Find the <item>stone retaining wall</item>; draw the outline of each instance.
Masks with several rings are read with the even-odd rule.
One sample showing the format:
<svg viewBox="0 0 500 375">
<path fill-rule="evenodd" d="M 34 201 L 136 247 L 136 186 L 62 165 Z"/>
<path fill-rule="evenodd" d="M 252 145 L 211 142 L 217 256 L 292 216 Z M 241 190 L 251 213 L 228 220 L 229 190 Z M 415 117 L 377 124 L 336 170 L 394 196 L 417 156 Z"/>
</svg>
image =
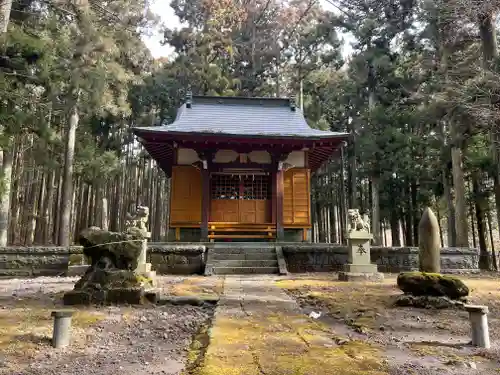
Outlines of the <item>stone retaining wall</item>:
<svg viewBox="0 0 500 375">
<path fill-rule="evenodd" d="M 0 248 L 0 277 L 25 277 L 48 276 L 61 276 L 68 275 L 68 271 L 73 276 L 82 273 L 82 266 L 87 263 L 81 246 L 73 246 L 69 248 L 53 246 L 44 246 L 22 247 L 13 246 Z M 174 244 L 150 243 L 148 247 L 148 262 L 152 263 L 152 267 L 159 274 L 203 274 L 205 265 L 206 246 L 198 244 Z M 77 266 L 70 269 L 69 266 Z"/>
<path fill-rule="evenodd" d="M 0 248 L 0 277 L 26 277 L 66 275 L 68 271 L 68 266 L 85 264 L 81 246 L 73 246 L 69 248 L 50 246 L 38 247 L 10 247 Z M 297 273 L 306 272 L 335 272 L 341 270 L 343 264 L 347 264 L 347 247 L 338 245 L 326 244 L 288 243 L 282 245 L 282 250 L 289 272 Z M 203 274 L 206 262 L 207 248 L 212 244 L 199 244 L 150 243 L 148 247 L 148 262 L 152 263 L 152 267 L 159 274 Z M 380 247 L 371 247 L 371 260 L 379 266 L 379 271 L 395 273 L 414 270 L 418 270 L 418 249 L 409 247 L 394 248 Z M 442 248 L 441 253 L 441 265 L 443 273 L 477 272 L 478 268 L 478 251 L 474 249 L 452 248 Z"/>
<path fill-rule="evenodd" d="M 47 246 L 43 246 L 21 247 L 13 246 L 11 247 L 0 247 L 0 277 L 27 277 L 64 275 L 67 271 L 70 258 L 73 254 L 81 254 L 82 250 L 80 246 L 65 247 Z"/>
<path fill-rule="evenodd" d="M 179 244 L 173 244 L 151 243 L 148 247 L 148 262 L 152 264 L 152 268 L 159 274 L 203 274 L 204 272 L 206 261 L 206 245 L 187 244 L 183 245 Z"/>
<path fill-rule="evenodd" d="M 339 245 L 323 244 L 296 244 L 292 245 L 283 245 L 282 249 L 284 254 L 289 272 L 299 273 L 304 272 L 335 272 L 342 270 L 342 265 L 347 263 L 348 259 L 347 251 L 347 247 Z M 380 272 L 396 273 L 400 272 L 418 270 L 418 248 L 406 247 L 371 247 L 371 262 L 377 264 Z M 478 268 L 478 251 L 475 249 L 457 248 L 443 248 L 441 251 L 441 273 L 477 272 Z"/>
</svg>

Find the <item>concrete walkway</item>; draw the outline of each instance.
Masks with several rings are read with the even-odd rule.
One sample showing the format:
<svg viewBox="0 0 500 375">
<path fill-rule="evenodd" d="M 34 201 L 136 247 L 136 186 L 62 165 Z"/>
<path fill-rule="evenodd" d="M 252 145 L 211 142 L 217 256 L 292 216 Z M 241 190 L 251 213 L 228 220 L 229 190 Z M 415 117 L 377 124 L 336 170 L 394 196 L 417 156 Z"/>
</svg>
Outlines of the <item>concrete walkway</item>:
<svg viewBox="0 0 500 375">
<path fill-rule="evenodd" d="M 257 313 L 262 313 L 262 310 L 266 310 L 266 313 L 275 312 L 297 312 L 299 307 L 295 300 L 286 294 L 284 290 L 276 286 L 275 282 L 278 278 L 275 276 L 261 275 L 263 276 L 226 276 L 224 282 L 224 292 L 220 300 L 218 309 L 216 313 L 224 315 L 227 314 L 238 314 L 242 316 L 248 316 Z"/>
<path fill-rule="evenodd" d="M 217 308 L 214 323 L 210 333 L 210 341 L 203 365 L 199 372 L 200 375 L 240 375 L 291 374 L 326 375 L 343 373 L 343 375 L 358 374 L 380 375 L 385 374 L 382 370 L 378 350 L 363 342 L 346 340 L 335 333 L 328 327 L 304 315 L 297 303 L 275 284 L 277 276 L 226 276 L 224 282 L 224 291 Z"/>
</svg>

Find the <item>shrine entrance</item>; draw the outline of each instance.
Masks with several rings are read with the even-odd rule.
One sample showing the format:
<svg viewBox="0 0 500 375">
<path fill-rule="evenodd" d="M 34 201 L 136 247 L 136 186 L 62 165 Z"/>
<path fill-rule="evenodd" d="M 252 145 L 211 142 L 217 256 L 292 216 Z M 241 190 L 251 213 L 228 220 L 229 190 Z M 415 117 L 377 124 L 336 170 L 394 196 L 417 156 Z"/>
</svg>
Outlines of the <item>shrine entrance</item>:
<svg viewBox="0 0 500 375">
<path fill-rule="evenodd" d="M 211 196 L 209 221 L 213 223 L 239 224 L 271 224 L 271 181 L 270 174 L 265 172 L 245 173 L 246 172 L 238 173 L 223 172 L 219 173 L 212 173 L 210 180 Z"/>
</svg>

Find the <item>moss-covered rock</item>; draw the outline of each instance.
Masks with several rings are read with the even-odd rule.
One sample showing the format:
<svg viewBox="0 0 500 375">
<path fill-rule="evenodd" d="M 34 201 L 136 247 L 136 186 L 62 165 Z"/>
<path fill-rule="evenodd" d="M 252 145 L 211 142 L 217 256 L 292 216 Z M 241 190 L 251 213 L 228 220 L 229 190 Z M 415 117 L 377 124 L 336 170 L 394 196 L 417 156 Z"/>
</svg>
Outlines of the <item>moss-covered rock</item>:
<svg viewBox="0 0 500 375">
<path fill-rule="evenodd" d="M 441 296 L 414 296 L 404 294 L 406 295 L 400 295 L 396 300 L 394 304 L 397 306 L 405 307 L 409 307 L 424 308 L 428 309 L 432 308 L 437 309 L 446 309 L 455 307 L 460 308 L 464 306 L 464 302 L 453 300 L 447 297 Z"/>
<path fill-rule="evenodd" d="M 453 276 L 437 274 L 438 273 L 412 272 L 408 272 L 406 273 L 401 273 L 397 279 L 397 286 L 406 294 L 417 296 L 445 296 L 451 299 L 456 300 L 465 297 L 469 294 L 469 288 L 458 278 Z"/>
<path fill-rule="evenodd" d="M 139 230 L 133 234 L 127 233 L 111 232 L 92 227 L 82 231 L 79 236 L 78 241 L 84 248 L 83 252 L 91 261 L 91 265 L 101 262 L 109 263 L 111 264 L 102 264 L 100 268 L 116 268 L 124 270 L 134 270 L 137 266 L 137 261 L 141 251 L 143 238 Z"/>
</svg>

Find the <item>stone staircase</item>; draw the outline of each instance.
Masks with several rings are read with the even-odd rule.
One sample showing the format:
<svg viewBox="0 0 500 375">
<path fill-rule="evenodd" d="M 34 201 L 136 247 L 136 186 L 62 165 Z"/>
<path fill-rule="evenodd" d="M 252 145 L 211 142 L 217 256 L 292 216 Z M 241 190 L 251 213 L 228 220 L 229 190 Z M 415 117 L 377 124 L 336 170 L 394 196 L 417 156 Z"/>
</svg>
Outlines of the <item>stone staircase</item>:
<svg viewBox="0 0 500 375">
<path fill-rule="evenodd" d="M 207 262 L 205 270 L 205 275 L 253 274 L 275 274 L 284 273 L 281 266 L 284 262 L 280 262 L 277 250 L 275 244 L 257 243 L 229 243 L 219 244 L 215 243 L 213 248 L 208 250 Z"/>
</svg>

